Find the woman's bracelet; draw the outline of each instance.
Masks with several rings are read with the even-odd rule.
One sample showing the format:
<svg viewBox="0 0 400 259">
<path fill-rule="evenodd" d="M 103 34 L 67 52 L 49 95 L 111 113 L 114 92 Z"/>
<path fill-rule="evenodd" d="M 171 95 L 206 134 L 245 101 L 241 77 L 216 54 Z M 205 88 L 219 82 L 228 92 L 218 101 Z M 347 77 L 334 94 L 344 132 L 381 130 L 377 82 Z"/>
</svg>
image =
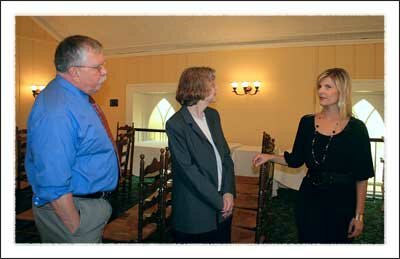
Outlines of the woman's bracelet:
<svg viewBox="0 0 400 259">
<path fill-rule="evenodd" d="M 355 221 L 356 220 L 363 222 L 363 220 L 364 214 L 361 214 L 357 213 L 355 217 Z"/>
</svg>

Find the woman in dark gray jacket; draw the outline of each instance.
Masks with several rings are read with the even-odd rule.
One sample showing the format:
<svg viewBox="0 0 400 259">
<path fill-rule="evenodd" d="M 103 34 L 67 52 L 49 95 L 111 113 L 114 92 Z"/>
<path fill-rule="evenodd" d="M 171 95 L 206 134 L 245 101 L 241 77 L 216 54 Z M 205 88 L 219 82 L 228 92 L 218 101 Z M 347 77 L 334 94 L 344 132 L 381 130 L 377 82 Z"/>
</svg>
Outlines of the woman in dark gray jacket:
<svg viewBox="0 0 400 259">
<path fill-rule="evenodd" d="M 215 70 L 208 67 L 192 67 L 185 70 L 181 75 L 175 99 L 183 106 L 165 123 L 172 157 L 173 183 L 172 214 L 172 222 L 176 243 L 231 243 L 231 233 L 232 213 L 234 204 L 235 188 L 234 168 L 229 149 L 221 127 L 219 113 L 215 110 L 207 106 L 216 100 Z"/>
</svg>

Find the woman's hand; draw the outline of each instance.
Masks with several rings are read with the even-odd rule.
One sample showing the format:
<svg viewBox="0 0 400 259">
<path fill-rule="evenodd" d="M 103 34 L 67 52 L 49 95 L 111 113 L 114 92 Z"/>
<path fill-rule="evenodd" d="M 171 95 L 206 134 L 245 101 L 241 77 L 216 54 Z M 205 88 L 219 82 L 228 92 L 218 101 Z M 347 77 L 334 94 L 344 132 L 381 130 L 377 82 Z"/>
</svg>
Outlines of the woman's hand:
<svg viewBox="0 0 400 259">
<path fill-rule="evenodd" d="M 363 221 L 353 218 L 350 223 L 349 225 L 348 232 L 348 238 L 352 238 L 357 237 L 362 233 L 363 227 Z"/>
<path fill-rule="evenodd" d="M 258 166 L 265 163 L 266 162 L 267 162 L 273 158 L 273 155 L 269 154 L 265 154 L 259 153 L 261 154 L 258 154 L 254 157 L 252 161 L 254 166 Z"/>
<path fill-rule="evenodd" d="M 225 193 L 223 196 L 223 206 L 224 204 L 222 211 L 222 216 L 224 219 L 227 218 L 232 215 L 233 211 L 234 203 L 233 195 L 230 193 Z"/>
</svg>

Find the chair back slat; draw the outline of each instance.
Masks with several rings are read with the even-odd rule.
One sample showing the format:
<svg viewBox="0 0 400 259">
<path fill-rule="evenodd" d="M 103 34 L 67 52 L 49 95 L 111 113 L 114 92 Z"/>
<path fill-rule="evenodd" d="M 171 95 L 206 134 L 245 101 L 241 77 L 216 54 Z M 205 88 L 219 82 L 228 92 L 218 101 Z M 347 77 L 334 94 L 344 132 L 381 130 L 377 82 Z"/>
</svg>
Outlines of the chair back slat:
<svg viewBox="0 0 400 259">
<path fill-rule="evenodd" d="M 160 172 L 161 169 L 162 171 L 163 165 L 163 161 L 158 161 L 156 160 L 158 159 L 154 158 L 151 164 L 147 166 L 144 170 L 144 174 L 145 176 L 149 174 L 155 173 L 156 172 Z M 163 150 L 162 152 L 164 152 Z"/>
<path fill-rule="evenodd" d="M 145 200 L 143 204 L 143 210 L 149 209 L 150 208 L 157 204 L 158 204 L 159 197 L 159 193 L 157 192 L 155 195 L 146 199 Z"/>
</svg>

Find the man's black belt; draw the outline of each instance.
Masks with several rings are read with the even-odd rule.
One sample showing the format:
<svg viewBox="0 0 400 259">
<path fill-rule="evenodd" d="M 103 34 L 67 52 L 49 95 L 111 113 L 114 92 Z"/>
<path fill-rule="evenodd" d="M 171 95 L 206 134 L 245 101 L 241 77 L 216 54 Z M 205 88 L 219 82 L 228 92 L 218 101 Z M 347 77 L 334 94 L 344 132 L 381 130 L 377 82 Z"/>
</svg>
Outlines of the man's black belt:
<svg viewBox="0 0 400 259">
<path fill-rule="evenodd" d="M 73 197 L 85 198 L 90 199 L 101 199 L 109 200 L 111 197 L 112 192 L 97 192 L 95 193 L 82 195 L 78 195 L 74 194 Z"/>
</svg>

